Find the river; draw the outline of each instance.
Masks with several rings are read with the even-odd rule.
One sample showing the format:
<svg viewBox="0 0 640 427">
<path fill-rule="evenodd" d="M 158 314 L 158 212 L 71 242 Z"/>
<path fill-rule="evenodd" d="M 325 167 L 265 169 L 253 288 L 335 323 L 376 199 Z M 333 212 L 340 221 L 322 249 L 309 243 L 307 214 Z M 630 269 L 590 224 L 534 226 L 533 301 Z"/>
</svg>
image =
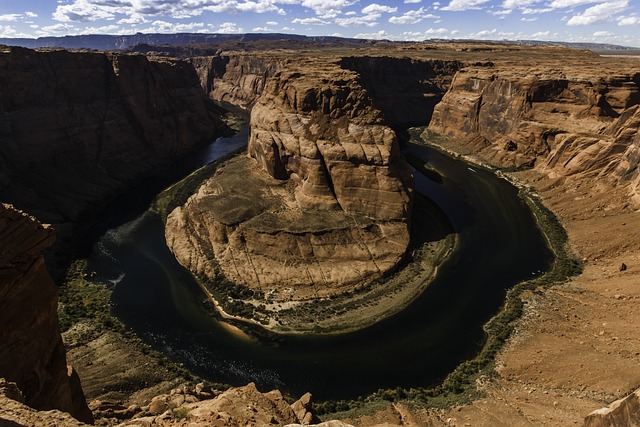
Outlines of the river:
<svg viewBox="0 0 640 427">
<path fill-rule="evenodd" d="M 263 392 L 275 387 L 296 396 L 310 390 L 319 399 L 353 398 L 384 388 L 428 386 L 438 382 L 460 362 L 477 354 L 485 339 L 482 326 L 503 304 L 506 290 L 517 282 L 538 275 L 550 266 L 552 255 L 527 206 L 519 197 L 515 187 L 486 170 L 450 157 L 423 145 L 406 143 L 403 150 L 427 163 L 436 172 L 428 177 L 416 172 L 416 191 L 432 199 L 448 215 L 458 236 L 458 248 L 441 267 L 435 280 L 419 298 L 402 312 L 361 331 L 335 336 L 285 336 L 274 339 L 249 339 L 212 319 L 203 306 L 204 296 L 189 272 L 181 267 L 166 247 L 162 221 L 157 215 L 144 211 L 144 203 L 139 203 L 126 212 L 106 214 L 97 231 L 88 265 L 103 282 L 113 286 L 113 313 L 141 338 L 197 374 L 214 381 L 241 385 L 253 380 Z M 232 138 L 221 138 L 195 157 L 192 168 L 205 164 L 246 142 L 246 133 Z M 140 194 L 157 194 L 156 182 L 130 193 L 138 201 Z"/>
</svg>

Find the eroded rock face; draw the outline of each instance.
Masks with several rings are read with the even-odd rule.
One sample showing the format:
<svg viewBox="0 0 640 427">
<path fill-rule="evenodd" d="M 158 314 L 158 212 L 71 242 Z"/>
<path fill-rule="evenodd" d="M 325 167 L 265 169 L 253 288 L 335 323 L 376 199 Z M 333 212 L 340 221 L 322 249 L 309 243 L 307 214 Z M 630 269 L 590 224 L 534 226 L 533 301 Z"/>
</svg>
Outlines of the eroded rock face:
<svg viewBox="0 0 640 427">
<path fill-rule="evenodd" d="M 519 64 L 492 64 L 468 67 L 456 74 L 449 91 L 435 110 L 430 128 L 456 139 L 493 164 L 503 167 L 532 167 L 551 176 L 577 176 L 602 178 L 602 182 L 629 185 L 631 196 L 640 202 L 638 191 L 638 105 L 640 101 L 640 68 L 618 63 L 613 69 L 611 63 L 599 63 L 595 56 L 589 63 L 584 59 L 573 59 L 571 65 L 551 61 L 545 65 Z"/>
<path fill-rule="evenodd" d="M 391 270 L 401 261 L 409 241 L 409 219 L 412 197 L 412 177 L 405 161 L 400 155 L 395 133 L 385 125 L 382 113 L 374 107 L 366 91 L 357 82 L 357 76 L 353 71 L 340 69 L 335 58 L 332 62 L 292 64 L 277 72 L 267 83 L 264 91 L 251 110 L 251 133 L 248 150 L 250 158 L 235 160 L 219 170 L 182 208 L 178 208 L 168 216 L 166 234 L 168 244 L 180 262 L 195 272 L 213 279 L 220 273 L 234 282 L 277 295 L 276 299 L 297 300 L 326 296 L 350 290 Z"/>
<path fill-rule="evenodd" d="M 91 52 L 43 51 L 4 47 L 0 52 L 0 183 L 0 200 L 11 203 L 49 223 L 77 222 L 94 213 L 108 198 L 131 182 L 155 173 L 200 143 L 211 141 L 223 127 L 211 102 L 200 89 L 197 76 L 190 64 L 178 60 L 150 59 L 140 55 L 122 55 Z"/>
<path fill-rule="evenodd" d="M 634 426 L 640 424 L 640 390 L 636 390 L 635 392 L 622 399 L 616 401 L 607 407 L 599 409 L 593 412 L 586 417 L 584 423 L 584 427 L 602 427 L 625 426 Z"/>
<path fill-rule="evenodd" d="M 54 242 L 53 229 L 40 225 L 35 219 L 8 206 L 0 203 L 0 326 L 0 376 L 16 383 L 24 397 L 24 402 L 31 407 L 42 410 L 57 409 L 68 412 L 81 421 L 92 422 L 93 418 L 86 404 L 78 376 L 72 368 L 67 366 L 65 350 L 58 326 L 57 311 L 57 292 L 54 284 L 46 269 L 42 252 Z"/>
<path fill-rule="evenodd" d="M 249 111 L 263 91 L 267 81 L 286 60 L 284 59 L 262 57 L 258 55 L 247 55 L 237 54 L 233 55 L 221 54 L 219 55 L 194 57 L 189 60 L 196 70 L 202 87 L 210 98 L 221 103 Z"/>
</svg>

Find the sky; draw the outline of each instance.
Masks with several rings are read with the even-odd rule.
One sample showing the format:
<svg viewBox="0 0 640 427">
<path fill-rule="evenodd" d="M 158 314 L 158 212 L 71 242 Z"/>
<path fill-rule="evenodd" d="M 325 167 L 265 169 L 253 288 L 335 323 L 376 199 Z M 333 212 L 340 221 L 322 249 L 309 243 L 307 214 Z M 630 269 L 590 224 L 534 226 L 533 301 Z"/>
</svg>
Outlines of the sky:
<svg viewBox="0 0 640 427">
<path fill-rule="evenodd" d="M 0 37 L 30 37 L 97 34 L 171 33 L 182 32 L 205 33 L 234 33 L 273 32 L 311 35 L 332 35 L 346 37 L 416 41 L 437 38 L 441 39 L 532 40 L 609 43 L 640 48 L 640 0 L 355 0 L 28 0 L 0 0 Z"/>
</svg>

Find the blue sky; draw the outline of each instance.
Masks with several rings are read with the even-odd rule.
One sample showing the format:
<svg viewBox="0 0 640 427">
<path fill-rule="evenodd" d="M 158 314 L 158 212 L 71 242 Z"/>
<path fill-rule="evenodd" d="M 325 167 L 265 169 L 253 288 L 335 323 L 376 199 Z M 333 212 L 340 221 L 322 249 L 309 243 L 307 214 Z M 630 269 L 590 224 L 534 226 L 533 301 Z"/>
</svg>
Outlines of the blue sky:
<svg viewBox="0 0 640 427">
<path fill-rule="evenodd" d="M 527 39 L 609 43 L 640 47 L 640 0 L 397 0 L 393 1 L 347 0 L 28 0 L 0 0 L 0 37 L 30 37 L 87 34 L 130 34 L 138 32 L 188 32 L 221 33 L 274 32 L 400 40 L 422 40 L 432 38 L 466 38 L 500 40 Z"/>
</svg>

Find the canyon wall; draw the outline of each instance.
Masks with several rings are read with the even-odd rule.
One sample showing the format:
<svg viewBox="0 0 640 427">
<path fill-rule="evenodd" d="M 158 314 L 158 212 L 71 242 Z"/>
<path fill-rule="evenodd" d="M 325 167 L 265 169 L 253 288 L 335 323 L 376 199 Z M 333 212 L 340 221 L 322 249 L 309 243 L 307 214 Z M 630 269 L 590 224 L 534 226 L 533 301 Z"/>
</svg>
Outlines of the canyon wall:
<svg viewBox="0 0 640 427">
<path fill-rule="evenodd" d="M 579 64 L 550 63 L 544 67 L 531 64 L 489 64 L 467 67 L 456 74 L 450 89 L 435 109 L 430 129 L 449 136 L 496 166 L 511 168 L 532 167 L 551 176 L 575 176 L 601 179 L 609 185 L 627 185 L 630 190 L 630 197 L 640 204 L 638 163 L 640 159 L 639 141 L 640 68 L 631 64 L 603 62 L 595 56 L 591 61 Z"/>
<path fill-rule="evenodd" d="M 211 141 L 224 128 L 212 103 L 202 92 L 194 68 L 182 61 L 165 59 L 149 59 L 141 55 L 123 55 L 92 52 L 42 51 L 5 47 L 0 50 L 0 194 L 0 200 L 11 203 L 49 223 L 77 222 L 93 214 L 111 196 L 133 182 L 157 172 L 199 144 Z"/>
<path fill-rule="evenodd" d="M 353 56 L 340 59 L 340 64 L 342 68 L 354 71 L 358 74 L 358 81 L 367 91 L 372 99 L 375 106 L 384 113 L 385 122 L 395 128 L 401 129 L 412 126 L 426 126 L 431 120 L 434 108 L 440 101 L 449 88 L 454 74 L 464 65 L 458 60 L 421 60 L 410 58 L 396 58 L 385 56 L 371 56 L 361 57 Z"/>
<path fill-rule="evenodd" d="M 285 64 L 287 60 L 276 57 L 266 57 L 259 55 L 237 54 L 223 54 L 212 56 L 200 56 L 188 59 L 197 72 L 202 88 L 210 98 L 224 105 L 239 108 L 245 111 L 249 111 L 263 91 L 268 78 L 274 74 L 277 69 Z"/>
<path fill-rule="evenodd" d="M 16 383 L 24 396 L 26 404 L 39 410 L 58 409 L 68 412 L 78 419 L 87 422 L 92 422 L 92 416 L 86 404 L 78 376 L 73 369 L 66 364 L 66 354 L 58 326 L 57 313 L 57 290 L 46 268 L 42 253 L 54 242 L 54 234 L 51 228 L 40 225 L 34 218 L 14 209 L 11 205 L 0 204 L 0 377 Z"/>
</svg>

